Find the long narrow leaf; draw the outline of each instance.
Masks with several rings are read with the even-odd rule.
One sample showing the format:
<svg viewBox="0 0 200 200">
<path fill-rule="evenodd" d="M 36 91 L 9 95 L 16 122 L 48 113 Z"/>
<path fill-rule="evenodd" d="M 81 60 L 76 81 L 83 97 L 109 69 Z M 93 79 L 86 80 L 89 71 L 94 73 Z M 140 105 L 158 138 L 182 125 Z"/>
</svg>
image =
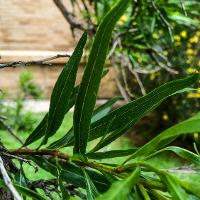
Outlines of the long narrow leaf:
<svg viewBox="0 0 200 200">
<path fill-rule="evenodd" d="M 117 137 L 118 137 L 124 132 L 123 128 L 128 126 L 130 127 L 133 125 L 146 114 L 154 109 L 163 101 L 168 97 L 181 90 L 193 84 L 197 81 L 199 76 L 196 74 L 188 78 L 182 79 L 181 79 L 169 82 L 153 90 L 153 91 L 146 95 L 136 100 L 131 102 L 124 106 L 110 113 L 100 120 L 99 120 L 91 125 L 90 136 L 89 140 L 92 140 L 102 136 L 105 132 L 109 123 L 113 120 L 112 124 L 110 125 L 108 133 L 110 133 L 116 131 Z M 112 136 L 115 140 L 115 135 L 112 135 L 108 138 L 111 142 Z M 123 130 L 120 134 L 119 134 L 118 130 L 119 130 L 122 129 Z M 112 119 L 115 118 L 114 120 Z"/>
<path fill-rule="evenodd" d="M 185 191 L 180 185 L 176 179 L 176 178 L 172 176 L 172 175 L 165 172 L 161 172 L 163 173 L 159 174 L 160 177 L 162 181 L 163 181 L 171 195 L 173 199 L 178 200 L 184 200 L 189 199 L 189 196 Z"/>
<path fill-rule="evenodd" d="M 96 198 L 98 195 L 99 197 L 99 193 L 97 189 L 92 181 L 90 177 L 84 169 L 83 170 L 86 182 L 87 199 L 88 200 L 92 200 Z"/>
<path fill-rule="evenodd" d="M 117 181 L 113 183 L 110 189 L 105 193 L 97 198 L 96 200 L 117 200 L 128 199 L 129 195 L 131 191 L 131 190 L 138 181 L 139 180 L 140 172 L 140 168 L 136 168 L 136 170 L 127 178 L 121 181 Z"/>
<path fill-rule="evenodd" d="M 74 153 L 78 153 L 85 154 L 88 139 L 91 120 L 96 100 L 96 98 L 105 61 L 109 44 L 111 38 L 112 32 L 116 23 L 120 17 L 124 12 L 129 4 L 130 0 L 121 0 L 103 19 L 98 29 L 93 43 L 84 74 L 82 80 L 78 94 L 77 99 L 75 106 L 74 117 L 74 134 L 75 138 L 74 149 Z"/>
<path fill-rule="evenodd" d="M 135 149 L 121 150 L 115 150 L 103 152 L 99 152 L 89 153 L 87 155 L 88 158 L 93 159 L 107 159 L 111 158 L 122 157 L 130 155 L 134 153 L 137 149 L 136 147 Z"/>
<path fill-rule="evenodd" d="M 185 134 L 193 133 L 195 132 L 199 132 L 200 130 L 200 113 L 196 115 L 196 116 L 182 122 L 171 127 L 160 134 L 153 139 L 138 150 L 125 161 L 136 158 L 139 160 L 145 159 L 146 156 L 150 155 L 154 151 L 158 149 L 160 149 L 165 146 L 171 142 L 179 136 Z"/>
<path fill-rule="evenodd" d="M 104 117 L 109 113 L 113 106 L 117 101 L 121 99 L 121 97 L 115 97 L 109 100 L 105 103 L 100 106 L 96 109 L 94 111 L 93 116 L 91 121 L 94 123 L 95 122 L 100 119 Z M 67 133 L 60 139 L 56 141 L 51 144 L 50 144 L 48 148 L 53 149 L 57 148 L 61 148 L 67 145 L 72 139 L 74 135 L 74 132 L 72 128 L 68 133 Z"/>
<path fill-rule="evenodd" d="M 148 156 L 146 159 L 149 159 L 155 156 L 157 156 L 157 155 L 166 151 L 171 151 L 173 152 L 180 157 L 197 165 L 200 165 L 200 156 L 189 151 L 185 149 L 178 147 L 174 146 L 171 146 L 167 147 L 158 151 L 157 151 L 154 153 Z"/>
<path fill-rule="evenodd" d="M 58 129 L 62 123 L 63 120 L 65 115 L 68 108 L 70 98 L 73 91 L 76 78 L 78 67 L 79 64 L 83 53 L 83 49 L 87 40 L 87 33 L 85 32 L 82 36 L 77 45 L 73 53 L 68 62 L 61 73 L 54 87 L 51 97 L 50 101 L 50 105 L 47 124 L 45 135 L 45 136 L 41 144 L 42 145 L 47 143 L 48 138 L 52 136 Z"/>
<path fill-rule="evenodd" d="M 23 146 L 26 146 L 31 144 L 43 137 L 45 134 L 46 128 L 48 117 L 48 113 L 47 113 L 42 120 L 29 136 L 26 140 Z M 70 98 L 68 106 L 66 109 L 66 113 L 65 114 L 72 108 L 75 103 L 75 101 L 78 91 L 79 86 L 76 86 L 73 90 L 73 91 Z"/>
<path fill-rule="evenodd" d="M 31 197 L 31 199 L 38 200 L 46 200 L 46 198 L 45 198 L 36 192 L 28 188 L 20 186 L 20 185 L 15 184 L 14 186 L 16 187 L 19 192 L 26 196 Z"/>
</svg>

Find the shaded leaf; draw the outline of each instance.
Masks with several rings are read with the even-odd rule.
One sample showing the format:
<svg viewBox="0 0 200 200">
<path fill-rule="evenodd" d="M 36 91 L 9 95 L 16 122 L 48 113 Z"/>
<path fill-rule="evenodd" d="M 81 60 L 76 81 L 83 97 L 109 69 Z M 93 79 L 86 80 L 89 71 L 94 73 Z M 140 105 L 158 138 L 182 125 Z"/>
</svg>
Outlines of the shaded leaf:
<svg viewBox="0 0 200 200">
<path fill-rule="evenodd" d="M 59 165 L 62 169 L 61 173 L 60 171 L 60 176 L 62 180 L 68 183 L 72 184 L 77 187 L 86 188 L 84 175 L 80 167 L 74 164 L 70 163 L 59 163 Z M 47 160 L 43 158 L 38 156 L 33 156 L 35 157 L 31 157 L 31 158 L 38 166 L 52 174 L 53 176 L 57 177 L 58 175 L 57 165 L 56 161 L 52 160 Z M 109 181 L 101 174 L 95 171 L 91 171 L 93 170 L 86 169 L 87 172 L 91 178 L 96 188 L 98 188 L 99 192 L 104 192 L 107 190 L 110 185 Z"/>
<path fill-rule="evenodd" d="M 92 200 L 96 198 L 98 195 L 99 197 L 99 193 L 97 189 L 93 183 L 90 177 L 84 169 L 83 170 L 84 174 L 86 183 L 87 199 L 88 200 Z"/>
<path fill-rule="evenodd" d="M 198 75 L 194 75 L 185 79 L 181 79 L 169 82 L 155 89 L 148 94 L 136 100 L 131 102 L 124 106 L 110 113 L 100 120 L 92 124 L 91 129 L 90 136 L 91 136 L 90 140 L 95 139 L 101 136 L 106 132 L 110 133 L 104 140 L 101 144 L 98 149 L 102 148 L 110 143 L 119 137 L 123 134 L 133 125 L 146 114 L 154 109 L 163 101 L 168 97 L 190 85 L 196 82 L 199 76 Z M 109 126 L 109 130 L 107 130 L 108 124 Z"/>
<path fill-rule="evenodd" d="M 196 116 L 184 121 L 169 128 L 164 131 L 149 142 L 139 149 L 132 155 L 125 161 L 127 161 L 131 159 L 135 159 L 135 158 L 139 159 L 143 159 L 154 151 L 158 149 L 160 149 L 165 146 L 171 142 L 179 136 L 185 134 L 193 133 L 195 132 L 199 132 L 200 130 L 200 113 L 196 115 Z"/>
<path fill-rule="evenodd" d="M 194 153 L 182 148 L 174 146 L 170 146 L 168 147 L 167 147 L 158 151 L 157 151 L 154 153 L 148 156 L 146 159 L 149 159 L 157 155 L 166 151 L 171 151 L 173 152 L 180 157 L 197 165 L 200 165 L 200 156 L 196 154 L 194 154 Z"/>
<path fill-rule="evenodd" d="M 77 73 L 78 67 L 79 64 L 83 53 L 83 49 L 87 40 L 87 33 L 85 32 L 82 36 L 77 45 L 72 55 L 57 80 L 52 93 L 50 101 L 50 106 L 48 116 L 47 126 L 46 129 L 45 136 L 41 144 L 42 145 L 46 144 L 49 137 L 51 137 L 58 129 L 62 123 L 63 120 L 65 115 L 68 108 L 70 98 L 73 91 Z"/>
<path fill-rule="evenodd" d="M 95 37 L 90 53 L 84 74 L 82 80 L 78 94 L 75 106 L 74 117 L 74 135 L 75 139 L 74 146 L 74 153 L 78 153 L 85 154 L 88 138 L 91 120 L 93 111 L 95 106 L 96 98 L 105 61 L 113 29 L 116 23 L 120 17 L 126 9 L 130 1 L 128 0 L 122 0 L 118 2 L 118 3 L 103 19 L 99 26 L 97 31 Z"/>
<path fill-rule="evenodd" d="M 21 185 L 14 184 L 14 185 L 19 192 L 24 195 L 33 198 L 31 199 L 40 200 L 46 200 L 46 198 L 45 198 L 38 193 L 28 188 L 20 186 Z"/>
<path fill-rule="evenodd" d="M 136 147 L 135 149 L 121 150 L 115 150 L 103 152 L 101 152 L 87 153 L 87 157 L 91 159 L 106 159 L 118 157 L 122 157 L 130 155 L 136 151 L 137 149 Z"/>
<path fill-rule="evenodd" d="M 114 182 L 108 191 L 102 195 L 101 195 L 95 200 L 117 200 L 128 199 L 128 198 L 130 194 L 131 190 L 138 181 L 139 180 L 140 172 L 140 167 L 136 168 L 134 172 L 127 178 L 123 180 Z"/>
</svg>

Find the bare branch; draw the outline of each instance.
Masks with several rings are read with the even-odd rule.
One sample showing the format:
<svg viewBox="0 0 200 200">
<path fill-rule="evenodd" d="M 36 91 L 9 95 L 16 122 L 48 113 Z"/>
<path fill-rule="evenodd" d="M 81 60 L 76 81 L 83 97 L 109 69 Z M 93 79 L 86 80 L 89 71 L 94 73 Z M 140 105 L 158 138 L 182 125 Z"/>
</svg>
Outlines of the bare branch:
<svg viewBox="0 0 200 200">
<path fill-rule="evenodd" d="M 151 0 L 151 3 L 153 7 L 161 19 L 167 27 L 170 35 L 171 41 L 174 42 L 173 34 L 171 25 L 170 24 L 165 18 L 155 3 L 154 0 Z"/>
<path fill-rule="evenodd" d="M 48 62 L 59 58 L 68 57 L 70 57 L 70 55 L 66 54 L 58 54 L 58 55 L 51 57 L 43 59 L 42 59 L 35 61 L 19 61 L 7 63 L 0 63 L 0 68 L 13 67 L 13 68 L 21 66 L 39 65 L 52 65 L 52 64 Z"/>
<path fill-rule="evenodd" d="M 12 130 L 10 126 L 9 126 L 4 122 L 5 121 L 0 118 L 0 122 L 2 125 L 8 132 L 12 137 L 16 139 L 19 143 L 23 145 L 23 141 L 17 136 L 16 135 Z"/>
<path fill-rule="evenodd" d="M 81 23 L 78 23 L 72 13 L 70 13 L 64 5 L 62 1 L 60 0 L 53 0 L 53 1 L 57 7 L 61 12 L 64 17 L 70 25 L 72 32 L 73 33 L 74 33 L 74 29 L 78 29 L 84 31 L 85 29 L 82 25 Z"/>
<path fill-rule="evenodd" d="M 22 198 L 17 191 L 13 185 L 11 180 L 4 166 L 3 160 L 2 159 L 0 155 L 0 168 L 5 184 L 13 195 L 16 200 L 23 200 Z"/>
</svg>

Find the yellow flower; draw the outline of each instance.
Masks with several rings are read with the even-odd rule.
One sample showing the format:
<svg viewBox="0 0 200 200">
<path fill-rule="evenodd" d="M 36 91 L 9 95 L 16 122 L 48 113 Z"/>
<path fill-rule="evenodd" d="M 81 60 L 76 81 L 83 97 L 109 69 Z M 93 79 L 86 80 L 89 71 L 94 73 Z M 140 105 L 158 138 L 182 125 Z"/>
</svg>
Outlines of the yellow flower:
<svg viewBox="0 0 200 200">
<path fill-rule="evenodd" d="M 175 35 L 174 38 L 175 41 L 180 42 L 181 41 L 181 37 L 179 35 Z"/>
<path fill-rule="evenodd" d="M 192 74 L 197 73 L 199 72 L 194 68 L 188 68 L 187 71 L 188 74 Z"/>
<path fill-rule="evenodd" d="M 150 74 L 149 80 L 150 79 L 151 81 L 155 80 L 156 76 L 155 73 L 154 73 Z"/>
<path fill-rule="evenodd" d="M 153 33 L 152 37 L 155 39 L 159 39 L 159 35 L 157 33 Z"/>
<path fill-rule="evenodd" d="M 193 57 L 192 56 L 188 56 L 187 61 L 185 61 L 189 64 L 192 63 L 193 59 Z"/>
<path fill-rule="evenodd" d="M 187 96 L 187 98 L 200 98 L 200 93 L 189 93 Z"/>
<path fill-rule="evenodd" d="M 196 34 L 198 36 L 200 36 L 200 31 L 197 31 Z"/>
<path fill-rule="evenodd" d="M 197 91 L 197 93 L 200 93 L 200 88 L 198 88 Z"/>
<path fill-rule="evenodd" d="M 198 141 L 199 133 L 197 133 L 197 132 L 193 134 L 194 138 L 194 139 Z"/>
<path fill-rule="evenodd" d="M 194 36 L 190 38 L 189 42 L 192 43 L 198 43 L 199 38 L 196 36 Z"/>
<path fill-rule="evenodd" d="M 118 25 L 123 25 L 128 19 L 129 18 L 125 15 L 122 15 L 121 18 L 120 18 L 118 23 L 120 24 Z"/>
<path fill-rule="evenodd" d="M 191 49 L 187 49 L 186 53 L 189 55 L 195 55 L 195 51 L 194 50 L 190 48 Z"/>
<path fill-rule="evenodd" d="M 180 34 L 182 38 L 187 38 L 187 32 L 186 31 L 182 31 Z"/>
<path fill-rule="evenodd" d="M 180 46 L 182 44 L 179 42 L 175 42 L 175 44 L 174 42 L 175 46 Z"/>
<path fill-rule="evenodd" d="M 164 113 L 162 117 L 164 121 L 168 121 L 169 119 L 169 117 L 167 113 Z"/>
</svg>

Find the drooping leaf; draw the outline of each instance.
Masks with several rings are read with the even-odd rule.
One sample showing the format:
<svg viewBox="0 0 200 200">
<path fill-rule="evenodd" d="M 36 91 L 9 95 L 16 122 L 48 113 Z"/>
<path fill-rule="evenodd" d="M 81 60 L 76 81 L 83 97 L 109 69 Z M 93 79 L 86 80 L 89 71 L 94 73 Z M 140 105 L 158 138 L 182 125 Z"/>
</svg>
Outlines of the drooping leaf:
<svg viewBox="0 0 200 200">
<path fill-rule="evenodd" d="M 119 100 L 123 99 L 123 97 L 115 97 L 109 100 L 105 103 L 100 106 L 96 109 L 94 111 L 91 121 L 91 123 L 95 122 L 107 115 L 111 110 L 114 104 Z"/>
<path fill-rule="evenodd" d="M 83 188 L 85 189 L 86 188 L 84 175 L 80 167 L 74 164 L 70 163 L 59 163 L 60 167 L 61 165 L 62 170 L 60 173 L 60 178 L 64 181 L 68 183 L 72 184 L 77 187 Z M 57 164 L 55 160 L 47 160 L 41 157 L 37 156 L 31 157 L 31 158 L 38 166 L 52 174 L 53 176 L 58 177 L 58 175 Z M 108 188 L 110 185 L 109 181 L 101 174 L 95 171 L 94 171 L 87 169 L 86 170 L 87 172 L 91 178 L 96 188 L 98 188 L 99 192 L 105 192 Z"/>
<path fill-rule="evenodd" d="M 79 64 L 83 53 L 83 49 L 87 40 L 87 33 L 85 32 L 82 36 L 77 45 L 72 55 L 57 80 L 52 93 L 50 101 L 50 106 L 48 115 L 48 119 L 46 129 L 45 136 L 41 144 L 42 145 L 46 144 L 49 137 L 51 137 L 58 129 L 62 123 L 63 120 L 65 115 L 68 108 L 70 98 L 73 91 L 76 78 L 76 76 Z"/>
<path fill-rule="evenodd" d="M 193 133 L 195 132 L 199 132 L 200 130 L 200 113 L 195 116 L 191 118 L 173 126 L 164 131 L 149 142 L 139 149 L 132 155 L 126 160 L 126 161 L 137 158 L 139 160 L 145 159 L 146 156 L 150 155 L 154 151 L 162 148 L 171 142 L 179 136 L 185 134 Z"/>
<path fill-rule="evenodd" d="M 118 3 L 103 19 L 99 26 L 97 31 L 95 37 L 90 53 L 84 74 L 82 80 L 78 94 L 75 106 L 74 117 L 74 135 L 75 139 L 74 146 L 74 153 L 78 153 L 85 154 L 88 139 L 91 120 L 93 111 L 95 106 L 96 98 L 104 65 L 110 40 L 111 39 L 112 31 L 116 23 L 120 17 L 126 9 L 130 1 L 128 0 L 122 0 L 118 2 Z"/>
<path fill-rule="evenodd" d="M 173 152 L 180 157 L 187 160 L 188 161 L 190 161 L 192 163 L 200 166 L 200 156 L 196 154 L 192 153 L 192 152 L 182 148 L 175 146 L 171 146 L 167 147 L 157 151 L 154 153 L 150 155 L 145 159 L 147 159 L 151 158 L 157 155 L 166 151 L 171 151 Z"/>
<path fill-rule="evenodd" d="M 199 198 L 200 198 L 200 185 L 199 183 L 195 183 L 191 181 L 181 180 L 178 179 L 179 184 L 189 193 L 193 194 Z"/>
<path fill-rule="evenodd" d="M 42 196 L 38 193 L 26 187 L 21 186 L 16 184 L 14 184 L 14 185 L 19 192 L 24 195 L 30 197 L 35 200 L 48 200 Z"/>
<path fill-rule="evenodd" d="M 199 76 L 198 75 L 194 75 L 185 79 L 181 79 L 169 82 L 155 89 L 148 94 L 136 100 L 131 102 L 124 106 L 110 113 L 100 120 L 99 120 L 91 125 L 90 136 L 89 140 L 95 139 L 101 136 L 106 132 L 110 133 L 104 140 L 101 145 L 101 148 L 109 144 L 120 136 L 146 114 L 154 109 L 163 101 L 168 97 L 181 90 L 196 82 Z M 108 124 L 109 126 L 109 130 L 107 130 Z"/>
<path fill-rule="evenodd" d="M 128 199 L 129 195 L 131 191 L 131 190 L 134 186 L 138 182 L 140 174 L 140 167 L 136 168 L 134 172 L 127 178 L 123 180 L 114 182 L 108 191 L 102 195 L 101 195 L 95 200 L 117 200 Z"/>
<path fill-rule="evenodd" d="M 134 153 L 137 149 L 136 147 L 135 149 L 121 150 L 115 150 L 103 152 L 101 152 L 87 153 L 87 157 L 91 159 L 106 159 L 118 157 L 122 157 L 130 155 Z"/>
<path fill-rule="evenodd" d="M 86 184 L 87 200 L 92 200 L 96 198 L 98 195 L 99 197 L 99 193 L 97 189 L 92 181 L 90 177 L 84 169 L 83 170 L 86 183 Z"/>
<path fill-rule="evenodd" d="M 165 184 L 173 199 L 178 200 L 182 200 L 189 199 L 189 196 L 185 191 L 180 185 L 178 181 L 177 181 L 175 177 L 174 178 L 171 174 L 164 172 L 163 172 L 159 174 L 160 177 L 164 184 Z"/>
<path fill-rule="evenodd" d="M 43 137 L 45 134 L 46 128 L 48 117 L 48 113 L 47 113 L 42 120 L 29 136 L 26 140 L 23 146 L 25 146 L 29 145 Z M 75 101 L 78 91 L 79 86 L 76 86 L 73 90 L 73 91 L 70 98 L 68 106 L 66 109 L 66 113 L 65 114 L 72 108 L 75 103 Z"/>
<path fill-rule="evenodd" d="M 105 103 L 100 106 L 96 109 L 94 111 L 92 119 L 92 122 L 94 122 L 100 119 L 105 116 L 109 113 L 113 106 L 116 102 L 117 101 L 121 99 L 121 97 L 115 97 L 109 100 Z M 72 140 L 74 133 L 73 129 L 70 129 L 62 138 L 56 141 L 51 144 L 50 144 L 48 148 L 53 149 L 61 148 L 67 145 Z"/>
</svg>

